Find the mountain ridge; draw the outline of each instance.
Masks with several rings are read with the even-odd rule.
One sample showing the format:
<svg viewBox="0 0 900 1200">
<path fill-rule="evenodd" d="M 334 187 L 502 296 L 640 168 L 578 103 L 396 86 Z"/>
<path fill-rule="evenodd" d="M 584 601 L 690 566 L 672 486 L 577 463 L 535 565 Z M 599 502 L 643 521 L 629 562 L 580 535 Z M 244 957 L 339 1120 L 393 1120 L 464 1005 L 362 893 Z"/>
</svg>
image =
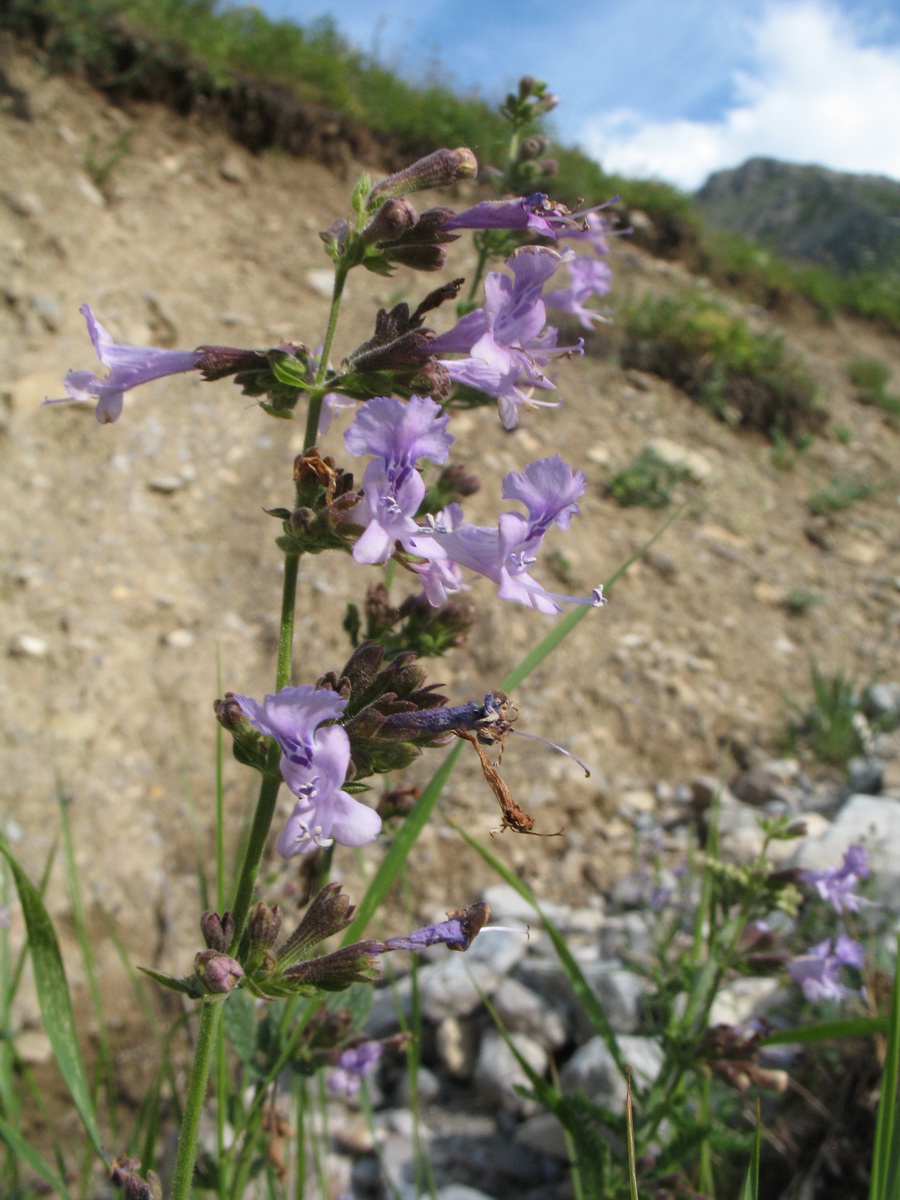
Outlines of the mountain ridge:
<svg viewBox="0 0 900 1200">
<path fill-rule="evenodd" d="M 798 164 L 765 157 L 753 157 L 739 167 L 713 173 L 692 198 L 703 221 L 716 232 L 746 236 L 783 256 L 825 266 L 841 274 L 871 270 L 883 271 L 900 265 L 900 182 L 885 176 L 842 172 L 812 164 Z"/>
</svg>

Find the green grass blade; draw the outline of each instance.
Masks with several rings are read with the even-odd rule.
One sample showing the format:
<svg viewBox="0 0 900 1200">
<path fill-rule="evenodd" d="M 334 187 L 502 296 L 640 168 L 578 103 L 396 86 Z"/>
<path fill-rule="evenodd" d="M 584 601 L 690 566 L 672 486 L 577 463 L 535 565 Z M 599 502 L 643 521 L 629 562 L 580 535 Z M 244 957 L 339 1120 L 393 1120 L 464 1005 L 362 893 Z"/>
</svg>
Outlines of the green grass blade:
<svg viewBox="0 0 900 1200">
<path fill-rule="evenodd" d="M 562 936 L 549 919 L 544 915 L 536 898 L 527 885 L 488 850 L 463 829 L 448 819 L 448 823 L 492 868 L 499 876 L 532 906 L 540 919 L 553 945 L 561 966 L 580 1004 L 598 1035 L 603 1039 L 623 1078 L 628 1079 L 627 1065 L 620 1050 L 616 1036 L 600 1004 Z"/>
<path fill-rule="evenodd" d="M 804 1043 L 881 1035 L 886 1034 L 888 1027 L 888 1020 L 884 1017 L 876 1018 L 858 1018 L 823 1022 L 780 1030 L 769 1034 L 761 1040 L 760 1045 Z"/>
<path fill-rule="evenodd" d="M 593 609 L 582 605 L 572 611 L 559 621 L 555 627 L 523 658 L 522 662 L 509 673 L 500 685 L 503 690 L 510 691 L 518 687 Z M 682 511 L 683 506 L 674 512 L 654 534 L 603 583 L 605 593 L 611 592 L 615 584 L 634 562 L 638 561 L 665 532 Z"/>
<path fill-rule="evenodd" d="M 106 1096 L 106 1110 L 108 1115 L 112 1141 L 115 1145 L 119 1140 L 117 1084 L 107 1026 L 96 969 L 94 950 L 86 918 L 68 809 L 69 803 L 57 779 L 57 800 L 60 813 L 63 851 L 73 923 L 81 953 L 89 995 L 97 1032 L 97 1072 Z"/>
<path fill-rule="evenodd" d="M 62 1178 L 44 1159 L 17 1131 L 0 1117 L 0 1136 L 20 1162 L 25 1164 L 50 1186 L 54 1194 L 67 1199 L 71 1195 Z"/>
<path fill-rule="evenodd" d="M 360 939 L 366 926 L 401 870 L 413 845 L 430 817 L 462 749 L 461 741 L 448 754 L 423 791 L 411 813 L 402 826 L 377 870 L 357 910 L 356 916 L 344 935 L 343 944 L 349 944 Z"/>
<path fill-rule="evenodd" d="M 89 1138 L 100 1158 L 105 1158 L 102 1141 L 77 1039 L 70 997 L 58 942 L 53 926 L 38 892 L 27 877 L 5 841 L 0 838 L 0 851 L 10 865 L 26 924 L 34 977 L 44 1023 L 58 1067 Z"/>
<path fill-rule="evenodd" d="M 898 955 L 893 986 L 880 1099 L 877 1116 L 870 1185 L 870 1200 L 894 1200 L 888 1185 L 891 1174 L 895 1180 L 900 1132 L 897 1127 L 897 1088 L 900 1071 L 900 934 L 897 943 Z"/>
<path fill-rule="evenodd" d="M 759 1102 L 757 1100 L 756 1124 L 754 1142 L 751 1157 L 738 1200 L 758 1200 L 759 1190 L 759 1165 L 761 1145 L 761 1126 Z"/>
</svg>

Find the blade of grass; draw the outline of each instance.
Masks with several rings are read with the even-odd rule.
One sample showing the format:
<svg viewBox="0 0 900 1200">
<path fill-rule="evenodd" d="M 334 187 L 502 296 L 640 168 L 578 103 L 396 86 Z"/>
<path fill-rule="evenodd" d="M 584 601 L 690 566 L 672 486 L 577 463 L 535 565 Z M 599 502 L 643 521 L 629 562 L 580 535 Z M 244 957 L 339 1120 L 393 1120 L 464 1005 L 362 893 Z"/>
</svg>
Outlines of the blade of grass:
<svg viewBox="0 0 900 1200">
<path fill-rule="evenodd" d="M 622 1077 L 627 1079 L 628 1069 L 619 1047 L 617 1038 L 600 1004 L 561 934 L 543 912 L 536 897 L 524 882 L 472 836 L 452 821 L 446 818 L 450 826 L 472 847 L 499 876 L 532 906 L 540 919 L 553 945 L 561 966 L 580 1004 L 597 1033 L 603 1040 L 610 1052 Z"/>
<path fill-rule="evenodd" d="M 738 1200 L 758 1200 L 759 1190 L 759 1166 L 761 1143 L 761 1125 L 759 1100 L 757 1100 L 755 1137 L 751 1157 Z"/>
<path fill-rule="evenodd" d="M 72 918 L 85 972 L 85 977 L 97 1031 L 97 1070 L 106 1099 L 106 1108 L 113 1145 L 119 1143 L 118 1093 L 113 1058 L 97 974 L 93 945 L 86 919 L 69 814 L 69 801 L 57 777 L 56 786 L 62 834 L 63 857 L 65 865 Z"/>
<path fill-rule="evenodd" d="M 769 1045 L 813 1042 L 882 1035 L 888 1031 L 888 1020 L 885 1016 L 875 1018 L 860 1018 L 823 1022 L 811 1025 L 799 1026 L 777 1031 L 769 1034 L 760 1041 L 760 1045 Z"/>
<path fill-rule="evenodd" d="M 627 1135 L 626 1139 L 627 1155 L 627 1163 L 630 1200 L 639 1200 L 636 1164 L 634 1121 L 631 1082 L 631 1074 L 629 1070 L 626 1080 L 626 1123 Z"/>
<path fill-rule="evenodd" d="M 881 1090 L 877 1116 L 870 1185 L 870 1200 L 893 1200 L 888 1185 L 892 1167 L 896 1170 L 900 1132 L 897 1127 L 897 1088 L 900 1071 L 900 968 L 900 935 L 898 935 L 896 960 Z"/>
<path fill-rule="evenodd" d="M 25 1164 L 50 1186 L 54 1194 L 66 1199 L 70 1197 L 70 1193 L 63 1179 L 23 1137 L 10 1125 L 0 1117 L 0 1136 L 6 1143 L 18 1160 Z"/>
<path fill-rule="evenodd" d="M 45 1028 L 59 1069 L 86 1132 L 98 1155 L 105 1161 L 104 1149 L 77 1039 L 71 1001 L 59 946 L 52 923 L 39 894 L 22 869 L 5 840 L 0 837 L 0 851 L 10 865 L 25 920 L 35 982 Z"/>
<path fill-rule="evenodd" d="M 355 919 L 345 933 L 343 944 L 349 944 L 361 937 L 369 920 L 386 895 L 420 833 L 429 819 L 462 749 L 460 744 L 452 749 L 432 777 L 381 863 L 359 905 Z M 592 609 L 580 607 L 562 619 L 502 682 L 501 688 L 508 691 L 517 688 L 568 635 Z M 608 592 L 633 563 L 642 557 L 681 513 L 683 506 L 674 512 L 654 534 L 604 582 L 603 586 Z"/>
</svg>

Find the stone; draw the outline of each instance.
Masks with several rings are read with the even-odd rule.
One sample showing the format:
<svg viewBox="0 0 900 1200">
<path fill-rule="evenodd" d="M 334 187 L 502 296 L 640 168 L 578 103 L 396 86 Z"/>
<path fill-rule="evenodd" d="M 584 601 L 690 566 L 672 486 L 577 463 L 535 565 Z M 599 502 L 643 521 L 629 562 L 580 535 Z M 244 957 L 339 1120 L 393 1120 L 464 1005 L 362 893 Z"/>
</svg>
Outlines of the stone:
<svg viewBox="0 0 900 1200">
<path fill-rule="evenodd" d="M 548 1112 L 540 1112 L 528 1118 L 518 1126 L 513 1135 L 513 1143 L 567 1163 L 569 1157 L 564 1128 L 556 1116 Z"/>
<path fill-rule="evenodd" d="M 517 1087 L 531 1088 L 529 1077 L 505 1038 L 496 1029 L 489 1029 L 482 1038 L 473 1078 L 478 1102 L 486 1105 L 499 1104 L 508 1111 L 521 1115 L 533 1115 L 539 1108 L 538 1102 L 524 1097 L 516 1091 Z M 547 1050 L 523 1033 L 512 1033 L 507 1036 L 514 1049 L 538 1075 L 543 1075 L 548 1065 Z"/>
<path fill-rule="evenodd" d="M 690 479 L 697 483 L 704 483 L 712 477 L 713 469 L 708 460 L 700 453 L 664 437 L 659 437 L 648 442 L 645 448 L 668 466 L 682 469 Z"/>
<path fill-rule="evenodd" d="M 194 632 L 183 628 L 179 628 L 171 631 L 163 637 L 163 644 L 172 649 L 183 650 L 190 649 L 194 644 L 196 640 L 196 636 Z"/>
<path fill-rule="evenodd" d="M 453 1077 L 462 1080 L 469 1079 L 473 1073 L 478 1051 L 478 1035 L 474 1022 L 453 1016 L 440 1021 L 436 1031 L 435 1046 L 439 1061 Z"/>
<path fill-rule="evenodd" d="M 224 180 L 231 183 L 242 184 L 249 181 L 249 172 L 247 164 L 243 156 L 239 154 L 235 149 L 226 153 L 219 165 L 219 173 Z"/>
<path fill-rule="evenodd" d="M 503 1027 L 509 1032 L 522 1032 L 549 1050 L 558 1049 L 566 1043 L 568 1036 L 563 1013 L 551 1004 L 539 993 L 526 986 L 514 977 L 508 977 L 501 982 L 493 997 L 493 1007 Z"/>
<path fill-rule="evenodd" d="M 44 212 L 43 200 L 35 193 L 26 191 L 18 192 L 3 190 L 2 198 L 10 209 L 18 215 L 25 217 L 38 217 Z"/>
<path fill-rule="evenodd" d="M 465 954 L 446 954 L 439 962 L 431 963 L 420 969 L 418 977 L 422 1011 L 428 1019 L 438 1022 L 448 1016 L 463 1016 L 477 1008 L 483 995 L 491 996 L 503 978 L 526 953 L 527 943 L 524 935 L 514 931 L 508 933 L 499 931 L 477 939 Z"/>
<path fill-rule="evenodd" d="M 720 989 L 710 1009 L 709 1020 L 709 1027 L 721 1024 L 730 1026 L 741 1025 L 762 1014 L 770 1007 L 772 998 L 783 989 L 781 981 L 777 978 L 748 976 L 734 980 Z"/>
<path fill-rule="evenodd" d="M 565 1094 L 581 1092 L 594 1102 L 615 1112 L 624 1112 L 626 1097 L 626 1082 L 603 1039 L 596 1036 L 578 1049 L 560 1073 L 560 1087 Z M 626 1065 L 631 1068 L 633 1078 L 642 1086 L 653 1082 L 659 1073 L 663 1060 L 662 1048 L 656 1039 L 629 1035 L 618 1037 L 618 1045 Z"/>
<path fill-rule="evenodd" d="M 12 635 L 8 643 L 8 654 L 13 657 L 43 658 L 47 655 L 49 647 L 45 639 L 37 635 L 23 632 Z"/>
<path fill-rule="evenodd" d="M 879 794 L 883 786 L 884 762 L 872 755 L 862 755 L 853 758 L 847 763 L 848 784 L 852 792 L 873 795 Z"/>
<path fill-rule="evenodd" d="M 864 699 L 866 712 L 869 717 L 890 716 L 900 716 L 900 682 L 875 683 L 867 689 Z"/>
</svg>

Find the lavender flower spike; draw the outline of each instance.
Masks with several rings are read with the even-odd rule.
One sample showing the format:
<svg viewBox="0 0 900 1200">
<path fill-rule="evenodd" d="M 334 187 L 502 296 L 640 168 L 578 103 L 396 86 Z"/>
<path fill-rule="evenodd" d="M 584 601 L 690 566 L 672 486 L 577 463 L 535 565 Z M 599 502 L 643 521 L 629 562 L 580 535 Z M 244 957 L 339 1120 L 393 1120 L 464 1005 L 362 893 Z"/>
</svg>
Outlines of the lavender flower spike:
<svg viewBox="0 0 900 1200">
<path fill-rule="evenodd" d="M 841 868 L 827 868 L 820 870 L 811 870 L 802 872 L 799 877 L 802 881 L 814 886 L 822 899 L 831 904 L 837 913 L 847 912 L 857 912 L 861 907 L 873 904 L 855 893 L 853 889 L 863 880 L 870 877 L 868 854 L 864 847 L 858 844 L 852 844 L 846 849 Z"/>
<path fill-rule="evenodd" d="M 836 940 L 833 953 L 831 939 L 825 939 L 811 948 L 807 953 L 796 958 L 788 965 L 788 972 L 792 980 L 800 985 L 807 1000 L 812 1003 L 822 1000 L 838 1000 L 855 993 L 839 981 L 839 970 L 844 966 L 861 969 L 864 964 L 864 953 L 862 947 L 848 935 L 842 934 Z"/>
<path fill-rule="evenodd" d="M 561 264 L 575 258 L 571 251 L 562 253 L 543 247 L 525 246 L 505 261 L 514 278 L 500 273 L 489 273 L 484 283 L 485 305 L 462 318 L 454 328 L 432 340 L 429 347 L 432 355 L 463 354 L 470 356 L 460 360 L 438 358 L 452 380 L 497 397 L 503 426 L 512 429 L 518 422 L 518 408 L 523 405 L 558 405 L 557 401 L 537 401 L 532 398 L 531 388 L 553 389 L 553 385 L 540 368 L 557 356 L 583 353 L 582 341 L 568 347 L 556 347 L 557 329 L 546 325 L 546 308 L 541 296 L 543 286 Z"/>
<path fill-rule="evenodd" d="M 298 799 L 291 815 L 276 844 L 277 851 L 286 857 L 302 854 L 335 841 L 348 846 L 360 846 L 373 841 L 380 831 L 381 819 L 373 810 L 341 789 L 351 760 L 349 739 L 344 729 L 336 725 L 322 727 L 322 722 L 338 719 L 347 703 L 333 691 L 304 686 L 283 688 L 276 694 L 267 695 L 262 704 L 241 694 L 234 697 L 247 719 L 263 733 L 275 739 L 282 751 L 280 767 L 283 778 Z"/>
<path fill-rule="evenodd" d="M 328 1091 L 333 1095 L 352 1097 L 358 1093 L 362 1078 L 368 1075 L 375 1069 L 383 1051 L 383 1043 L 375 1040 L 366 1040 L 341 1052 L 327 1082 Z"/>
<path fill-rule="evenodd" d="M 387 561 L 397 540 L 418 531 L 414 518 L 425 494 L 425 484 L 415 465 L 420 457 L 439 464 L 446 461 L 453 438 L 446 430 L 449 418 L 431 398 L 412 395 L 407 403 L 393 397 L 375 397 L 365 403 L 344 435 L 345 448 L 353 455 L 375 454 L 364 474 L 361 507 L 368 524 L 353 549 L 353 558 L 360 563 L 371 564 Z"/>
<path fill-rule="evenodd" d="M 447 560 L 486 576 L 498 585 L 498 595 L 550 615 L 561 611 L 560 601 L 598 606 L 605 602 L 600 587 L 589 597 L 566 596 L 550 592 L 529 574 L 544 536 L 553 524 L 567 530 L 572 515 L 580 511 L 576 502 L 586 488 L 583 473 L 574 470 L 557 455 L 531 462 L 522 473 L 510 473 L 504 479 L 502 493 L 505 498 L 520 501 L 528 510 L 528 517 L 516 512 L 501 513 L 496 530 L 463 522 L 458 504 L 449 506 L 423 535 L 405 539 L 404 546 L 408 551 L 430 561 L 412 567 L 421 575 L 428 600 L 434 605 L 442 604 L 452 586 Z"/>
<path fill-rule="evenodd" d="M 98 322 L 89 306 L 85 304 L 80 309 L 86 320 L 90 337 L 98 357 L 111 373 L 103 380 L 94 373 L 84 370 L 68 371 L 63 384 L 69 396 L 59 399 L 45 399 L 44 404 L 62 403 L 72 401 L 96 401 L 95 416 L 102 423 L 113 423 L 121 414 L 125 392 L 139 385 L 170 375 L 187 372 L 196 368 L 202 356 L 201 351 L 181 351 L 144 347 L 135 347 L 117 344 L 105 328 Z"/>
</svg>

